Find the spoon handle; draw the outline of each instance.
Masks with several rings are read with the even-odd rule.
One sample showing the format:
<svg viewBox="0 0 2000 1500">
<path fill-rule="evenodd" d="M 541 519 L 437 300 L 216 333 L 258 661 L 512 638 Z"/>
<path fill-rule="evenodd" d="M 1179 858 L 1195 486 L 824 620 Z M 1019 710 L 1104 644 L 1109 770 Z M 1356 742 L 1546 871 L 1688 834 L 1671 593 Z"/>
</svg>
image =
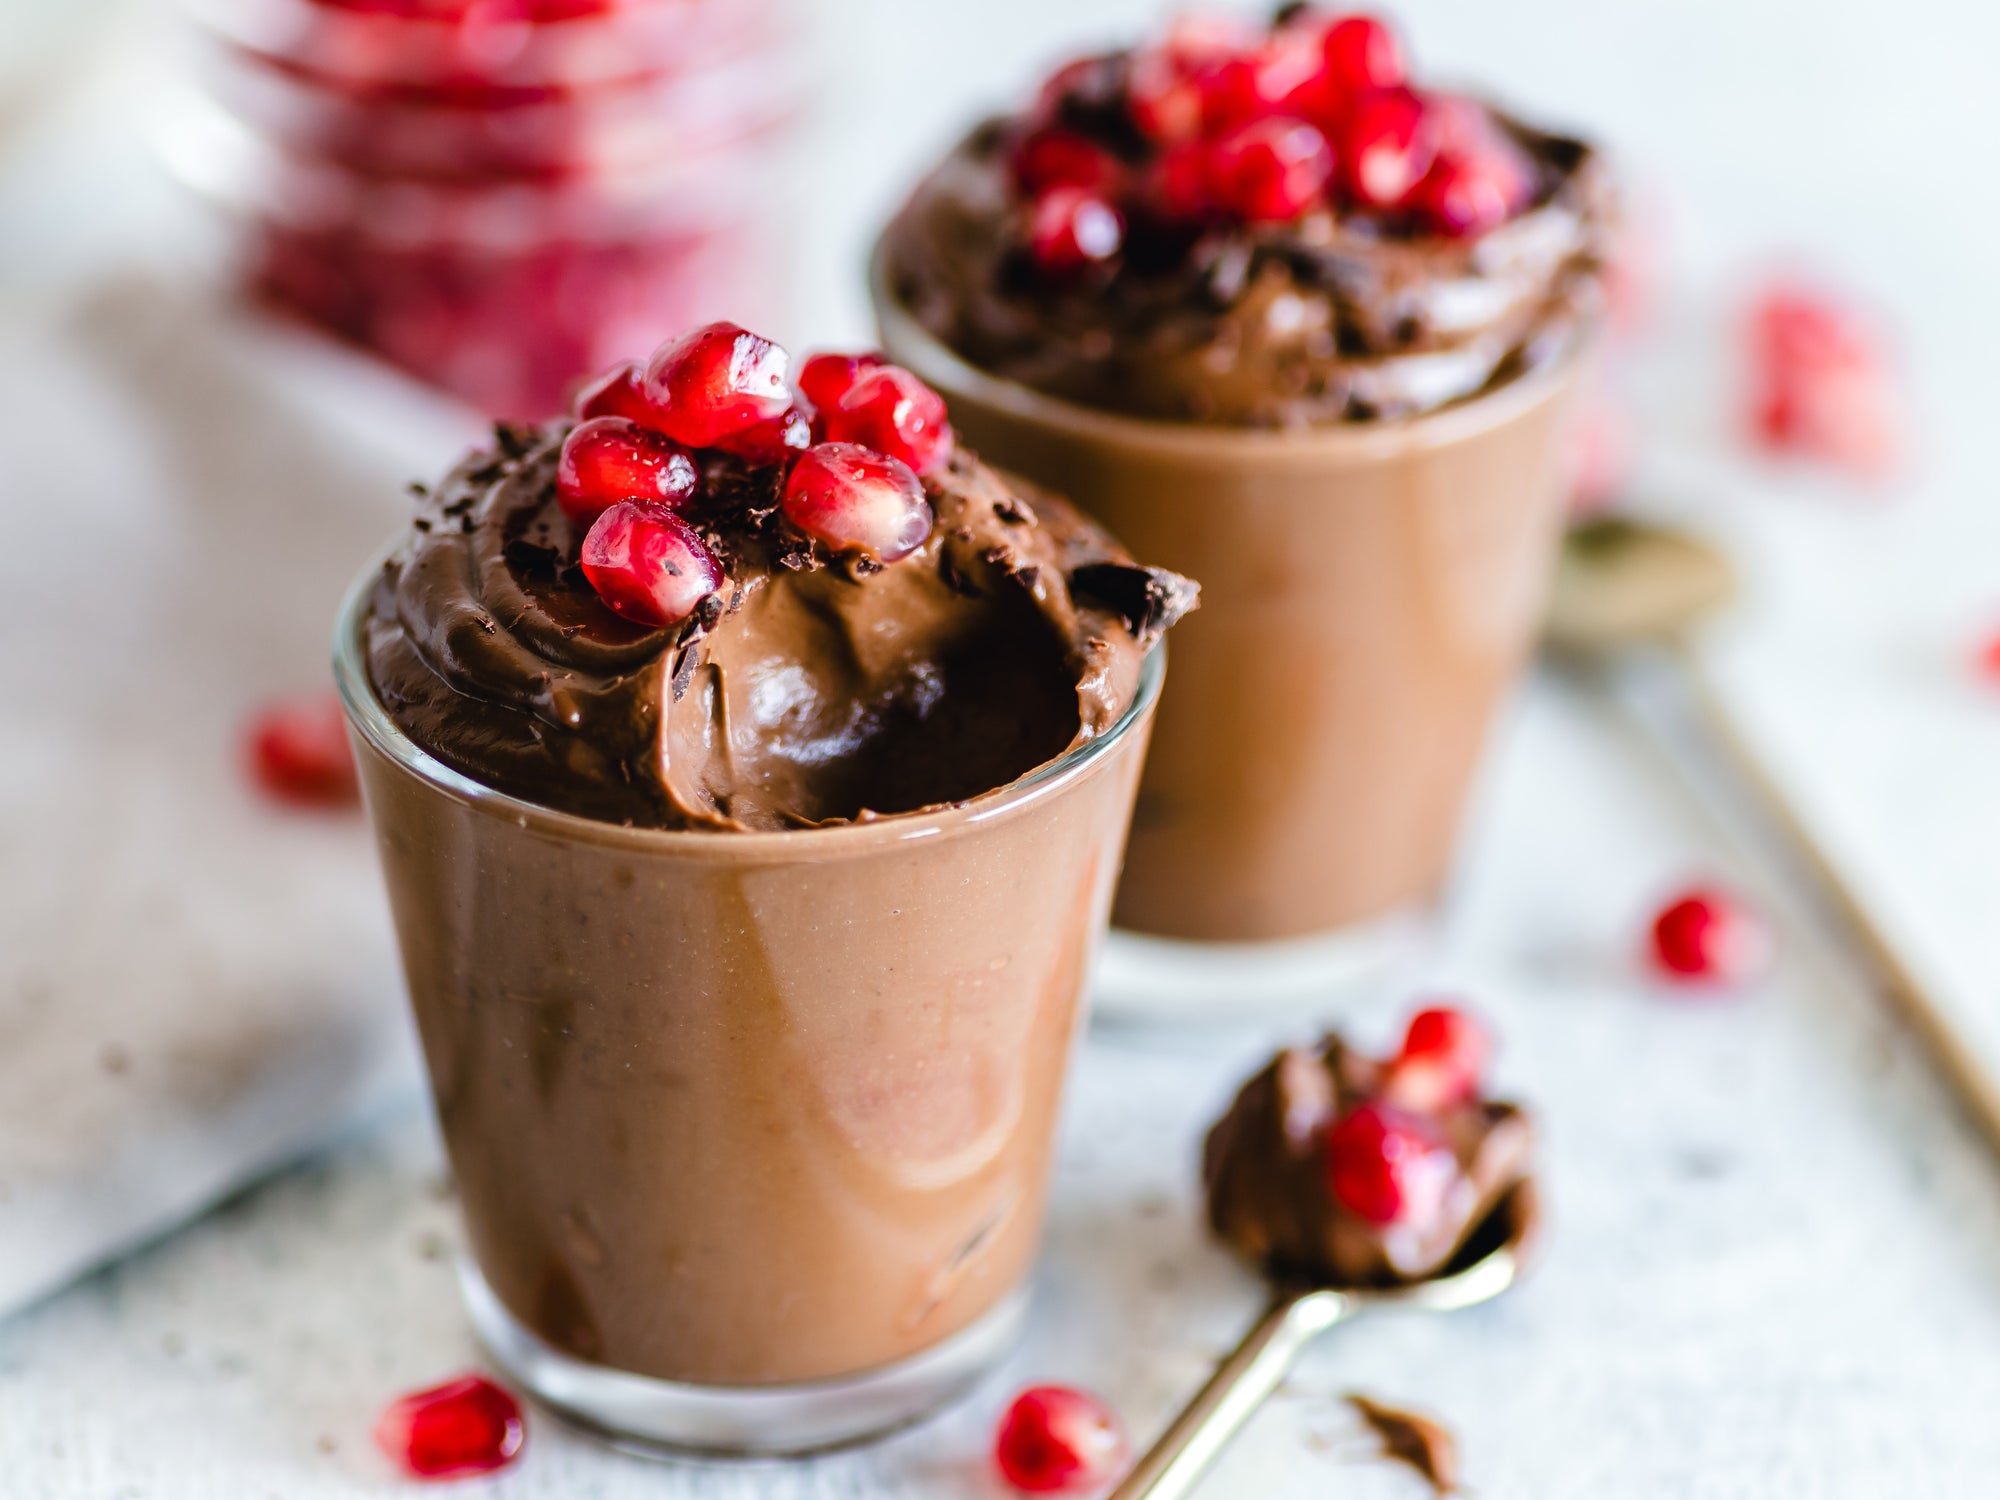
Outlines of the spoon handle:
<svg viewBox="0 0 2000 1500">
<path fill-rule="evenodd" d="M 1349 1316 L 1354 1306 L 1350 1298 L 1337 1291 L 1324 1289 L 1280 1296 L 1117 1488 L 1108 1500 L 1183 1500 L 1228 1442 L 1283 1380 L 1301 1351 L 1315 1338 Z"/>
</svg>

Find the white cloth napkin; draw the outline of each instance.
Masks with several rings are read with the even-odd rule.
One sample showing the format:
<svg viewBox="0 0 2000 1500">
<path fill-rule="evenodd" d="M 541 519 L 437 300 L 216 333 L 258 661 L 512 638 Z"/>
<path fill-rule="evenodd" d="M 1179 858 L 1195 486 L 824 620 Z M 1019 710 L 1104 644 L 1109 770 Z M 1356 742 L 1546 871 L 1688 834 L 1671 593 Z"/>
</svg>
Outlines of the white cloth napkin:
<svg viewBox="0 0 2000 1500">
<path fill-rule="evenodd" d="M 478 430 L 474 421 L 363 361 L 185 290 L 135 279 L 101 286 L 61 308 L 0 310 L 0 866 L 0 1316 L 164 1229 L 413 1086 L 413 1060 L 373 850 L 362 814 L 289 810 L 259 796 L 244 772 L 244 723 L 265 699 L 329 688 L 330 623 L 344 587 L 408 513 L 403 482 L 436 469 Z"/>
</svg>

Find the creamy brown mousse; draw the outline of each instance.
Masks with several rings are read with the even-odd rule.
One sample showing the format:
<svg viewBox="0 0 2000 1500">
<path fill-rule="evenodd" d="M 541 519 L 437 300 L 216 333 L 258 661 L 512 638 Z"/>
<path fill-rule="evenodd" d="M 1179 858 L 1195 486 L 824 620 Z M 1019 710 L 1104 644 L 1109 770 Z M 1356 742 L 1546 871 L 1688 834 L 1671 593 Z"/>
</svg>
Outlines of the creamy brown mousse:
<svg viewBox="0 0 2000 1500">
<path fill-rule="evenodd" d="M 1471 1096 L 1412 1112 L 1393 1104 L 1393 1063 L 1377 1062 L 1330 1035 L 1316 1048 L 1287 1048 L 1246 1084 L 1206 1139 L 1203 1168 L 1211 1227 L 1240 1257 L 1277 1279 L 1341 1287 L 1386 1287 L 1426 1280 L 1445 1270 L 1507 1197 L 1528 1180 L 1532 1143 L 1531 1121 L 1518 1106 Z M 1336 1152 L 1371 1149 L 1366 1134 L 1351 1148 L 1336 1134 L 1342 1121 L 1362 1109 L 1385 1111 L 1394 1128 L 1416 1130 L 1442 1153 L 1436 1165 L 1410 1168 L 1407 1148 L 1399 1160 L 1351 1163 L 1363 1175 L 1408 1172 L 1396 1216 L 1359 1213 L 1338 1191 Z"/>
<path fill-rule="evenodd" d="M 502 430 L 497 448 L 468 456 L 422 504 L 410 543 L 385 565 L 367 634 L 373 686 L 398 724 L 431 754 L 489 786 L 561 810 L 634 826 L 726 830 L 803 828 L 960 802 L 1004 785 L 1107 729 L 1132 701 L 1145 651 L 1195 599 L 1192 583 L 1140 566 L 1061 499 L 1003 478 L 963 451 L 926 488 L 937 521 L 918 551 L 889 565 L 823 558 L 778 519 L 780 470 L 709 454 L 692 523 L 724 566 L 730 584 L 683 624 L 649 629 L 606 609 L 576 566 L 577 531 L 558 507 L 553 475 L 567 423 Z"/>
</svg>

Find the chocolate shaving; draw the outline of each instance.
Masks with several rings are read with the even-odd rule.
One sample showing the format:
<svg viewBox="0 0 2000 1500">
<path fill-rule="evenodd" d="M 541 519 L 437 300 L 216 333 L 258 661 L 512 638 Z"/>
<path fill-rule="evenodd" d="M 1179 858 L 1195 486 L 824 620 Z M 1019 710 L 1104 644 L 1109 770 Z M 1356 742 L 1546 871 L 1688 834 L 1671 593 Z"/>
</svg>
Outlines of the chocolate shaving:
<svg viewBox="0 0 2000 1500">
<path fill-rule="evenodd" d="M 1032 592 L 1039 581 L 1041 570 L 1038 565 L 1028 565 L 1019 567 L 1013 570 L 1012 576 L 1018 580 L 1022 587 Z"/>
<path fill-rule="evenodd" d="M 412 480 L 408 483 L 406 487 L 409 494 L 420 500 L 427 498 L 431 494 L 429 485 L 421 481 Z"/>
<path fill-rule="evenodd" d="M 426 518 L 422 517 L 417 517 L 413 519 L 413 525 L 418 531 L 427 533 L 431 531 L 432 527 L 432 522 Z"/>
<path fill-rule="evenodd" d="M 691 683 L 696 664 L 696 652 L 692 643 L 682 646 L 676 659 L 671 685 L 673 699 L 677 702 L 682 699 Z"/>
<path fill-rule="evenodd" d="M 494 426 L 495 440 L 504 455 L 509 458 L 518 459 L 532 451 L 540 436 L 535 427 L 500 420 Z"/>
<path fill-rule="evenodd" d="M 1379 1403 L 1363 1395 L 1350 1393 L 1346 1398 L 1380 1441 L 1384 1457 L 1413 1469 L 1439 1497 L 1459 1493 L 1459 1466 L 1455 1440 L 1450 1431 L 1434 1420 L 1418 1414 Z"/>
<path fill-rule="evenodd" d="M 1077 567 L 1068 575 L 1071 592 L 1104 605 L 1122 618 L 1134 638 L 1142 642 L 1152 640 L 1196 606 L 1200 585 L 1167 570 L 1117 562 L 1096 562 Z"/>
<path fill-rule="evenodd" d="M 938 561 L 938 570 L 941 580 L 954 592 L 968 598 L 984 598 L 984 591 L 960 569 L 950 551 L 940 549 Z"/>
<path fill-rule="evenodd" d="M 697 627 L 701 630 L 712 630 L 725 613 L 725 604 L 718 593 L 711 593 L 703 598 L 696 607 L 693 618 Z"/>
<path fill-rule="evenodd" d="M 1032 524 L 1033 518 L 1014 498 L 1008 497 L 994 503 L 993 508 L 994 513 L 1004 524 L 1013 525 Z"/>
<path fill-rule="evenodd" d="M 557 574 L 562 555 L 555 548 L 540 545 L 518 537 L 505 542 L 501 555 L 512 570 L 521 575 Z"/>
</svg>

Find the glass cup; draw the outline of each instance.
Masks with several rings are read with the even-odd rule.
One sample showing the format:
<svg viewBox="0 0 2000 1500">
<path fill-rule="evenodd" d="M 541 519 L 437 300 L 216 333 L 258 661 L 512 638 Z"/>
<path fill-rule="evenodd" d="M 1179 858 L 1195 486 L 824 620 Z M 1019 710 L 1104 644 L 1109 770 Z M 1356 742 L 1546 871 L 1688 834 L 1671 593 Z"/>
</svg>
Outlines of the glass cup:
<svg viewBox="0 0 2000 1500">
<path fill-rule="evenodd" d="M 1554 362 L 1473 398 L 1413 419 L 1270 431 L 1163 422 L 1091 410 L 975 369 L 930 335 L 894 297 L 878 247 L 871 285 L 884 350 L 946 396 L 957 431 L 990 462 L 1063 491 L 1141 556 L 1201 581 L 1201 608 L 1177 628 L 1175 686 L 1165 699 L 1141 789 L 1097 1000 L 1106 1013 L 1227 1014 L 1261 1003 L 1292 1004 L 1386 970 L 1418 952 L 1449 875 L 1461 819 L 1490 723 L 1535 642 L 1562 527 L 1565 412 L 1589 362 L 1587 336 Z"/>
<path fill-rule="evenodd" d="M 401 731 L 376 699 L 364 663 L 373 568 L 350 593 L 335 638 L 335 661 L 470 1248 L 462 1275 L 472 1322 L 501 1365 L 524 1387 L 574 1419 L 633 1445 L 740 1454 L 796 1453 L 861 1439 L 918 1418 L 980 1376 L 1012 1343 L 1041 1230 L 1058 1106 L 1087 971 L 1104 927 L 1164 666 L 1162 649 L 1149 653 L 1134 703 L 1109 730 L 1012 783 L 958 806 L 823 828 L 739 834 L 630 828 L 569 815 L 498 793 L 435 761 Z"/>
</svg>

